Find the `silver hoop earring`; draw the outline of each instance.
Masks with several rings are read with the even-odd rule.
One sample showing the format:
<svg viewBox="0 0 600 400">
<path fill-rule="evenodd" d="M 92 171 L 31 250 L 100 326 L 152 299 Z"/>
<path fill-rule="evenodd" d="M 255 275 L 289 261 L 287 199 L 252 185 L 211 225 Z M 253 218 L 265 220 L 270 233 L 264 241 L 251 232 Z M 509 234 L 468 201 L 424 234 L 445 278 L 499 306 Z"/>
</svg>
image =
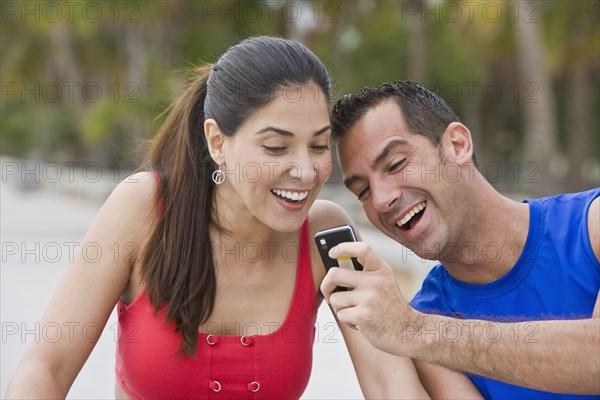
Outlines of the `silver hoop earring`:
<svg viewBox="0 0 600 400">
<path fill-rule="evenodd" d="M 218 185 L 222 184 L 225 180 L 225 173 L 221 170 L 220 166 L 219 169 L 215 170 L 212 174 L 212 181 L 217 185 Z"/>
</svg>

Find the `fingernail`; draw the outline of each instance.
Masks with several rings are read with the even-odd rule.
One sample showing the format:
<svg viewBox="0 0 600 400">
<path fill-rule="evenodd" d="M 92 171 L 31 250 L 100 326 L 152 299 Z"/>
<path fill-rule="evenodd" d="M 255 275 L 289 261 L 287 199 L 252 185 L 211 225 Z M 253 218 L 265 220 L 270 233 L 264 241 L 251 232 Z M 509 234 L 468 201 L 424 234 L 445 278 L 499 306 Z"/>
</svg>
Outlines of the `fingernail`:
<svg viewBox="0 0 600 400">
<path fill-rule="evenodd" d="M 331 248 L 328 253 L 329 257 L 334 258 L 335 258 L 335 254 L 337 253 L 337 246 L 336 246 L 332 248 Z"/>
</svg>

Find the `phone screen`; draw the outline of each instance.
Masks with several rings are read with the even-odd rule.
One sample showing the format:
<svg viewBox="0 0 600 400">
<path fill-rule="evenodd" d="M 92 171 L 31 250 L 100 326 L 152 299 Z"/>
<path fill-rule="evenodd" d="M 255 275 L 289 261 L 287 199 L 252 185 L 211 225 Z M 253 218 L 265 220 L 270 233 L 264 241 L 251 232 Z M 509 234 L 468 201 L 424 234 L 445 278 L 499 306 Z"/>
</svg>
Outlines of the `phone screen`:
<svg viewBox="0 0 600 400">
<path fill-rule="evenodd" d="M 340 243 L 347 242 L 353 242 L 357 241 L 352 226 L 348 225 L 341 226 L 321 231 L 315 234 L 315 240 L 319 253 L 324 265 L 325 269 L 328 270 L 333 267 L 338 267 L 357 270 L 359 271 L 363 269 L 363 266 L 354 258 L 344 258 L 334 259 L 328 256 L 329 250 Z"/>
</svg>

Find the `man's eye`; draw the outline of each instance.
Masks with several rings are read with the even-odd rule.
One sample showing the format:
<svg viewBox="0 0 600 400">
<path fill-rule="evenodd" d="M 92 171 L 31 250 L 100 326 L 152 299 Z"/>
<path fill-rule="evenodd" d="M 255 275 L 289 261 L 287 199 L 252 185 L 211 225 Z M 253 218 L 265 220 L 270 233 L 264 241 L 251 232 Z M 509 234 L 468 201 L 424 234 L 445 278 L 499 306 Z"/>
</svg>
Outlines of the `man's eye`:
<svg viewBox="0 0 600 400">
<path fill-rule="evenodd" d="M 406 159 L 403 159 L 393 164 L 388 168 L 388 172 L 394 172 L 398 170 L 402 165 Z"/>
<path fill-rule="evenodd" d="M 267 152 L 275 154 L 283 153 L 283 152 L 288 149 L 286 147 L 268 146 L 263 145 L 263 147 Z"/>
<path fill-rule="evenodd" d="M 365 197 L 367 196 L 369 191 L 369 187 L 366 187 L 358 193 L 357 197 L 361 202 L 364 201 Z"/>
</svg>

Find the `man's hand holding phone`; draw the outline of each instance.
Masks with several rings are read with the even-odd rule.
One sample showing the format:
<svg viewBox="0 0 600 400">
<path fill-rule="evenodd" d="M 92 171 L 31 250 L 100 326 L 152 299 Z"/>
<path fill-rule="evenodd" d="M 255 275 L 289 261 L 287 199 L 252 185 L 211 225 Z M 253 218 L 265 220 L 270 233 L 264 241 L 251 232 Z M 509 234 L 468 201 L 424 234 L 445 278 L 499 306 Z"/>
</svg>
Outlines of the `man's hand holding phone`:
<svg viewBox="0 0 600 400">
<path fill-rule="evenodd" d="M 364 267 L 362 271 L 356 271 L 340 268 L 330 268 L 321 285 L 321 291 L 340 321 L 361 332 L 364 337 L 373 345 L 381 350 L 397 355 L 410 356 L 409 351 L 411 347 L 408 342 L 398 343 L 398 336 L 403 330 L 407 323 L 416 323 L 421 314 L 410 307 L 402 295 L 396 283 L 392 268 L 371 249 L 369 245 L 363 242 L 344 242 L 330 249 L 328 254 L 332 259 L 354 258 Z M 337 286 L 352 288 L 352 290 L 335 292 Z"/>
</svg>

